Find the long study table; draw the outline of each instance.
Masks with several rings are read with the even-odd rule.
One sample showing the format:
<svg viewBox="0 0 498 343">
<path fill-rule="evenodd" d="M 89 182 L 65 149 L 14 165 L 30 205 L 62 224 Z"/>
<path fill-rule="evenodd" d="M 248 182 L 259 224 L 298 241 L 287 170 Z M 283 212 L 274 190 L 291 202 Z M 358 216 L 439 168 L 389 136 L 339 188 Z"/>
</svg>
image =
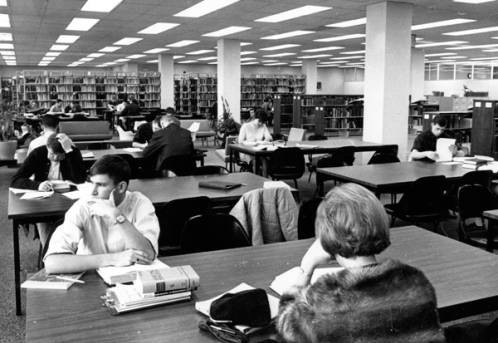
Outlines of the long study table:
<svg viewBox="0 0 498 343">
<path fill-rule="evenodd" d="M 235 173 L 230 175 L 187 176 L 168 178 L 146 179 L 135 179 L 130 181 L 129 189 L 139 191 L 145 195 L 156 205 L 165 204 L 172 200 L 201 196 L 208 196 L 213 203 L 235 202 L 246 192 L 263 187 L 264 182 L 269 180 L 251 173 Z M 48 198 L 33 200 L 21 200 L 20 195 L 16 195 L 9 191 L 8 210 L 8 219 L 12 219 L 15 281 L 16 313 L 21 315 L 20 280 L 20 260 L 18 231 L 21 224 L 30 224 L 40 222 L 49 222 L 61 218 L 75 201 L 57 193 Z M 205 188 L 197 186 L 201 180 L 220 180 L 242 184 L 242 186 L 228 191 Z"/>
<path fill-rule="evenodd" d="M 75 284 L 66 292 L 55 292 L 31 289 L 27 290 L 26 342 L 81 342 L 85 341 L 98 342 L 214 342 L 215 340 L 198 329 L 198 322 L 205 317 L 196 312 L 193 302 L 207 299 L 220 294 L 244 282 L 256 287 L 261 287 L 274 294 L 268 287 L 275 276 L 297 265 L 312 241 L 312 239 L 297 241 L 162 258 L 166 264 L 173 266 L 190 264 L 200 276 L 200 287 L 194 294 L 192 301 L 167 305 L 116 316 L 112 316 L 101 304 L 100 296 L 105 293 L 106 285 L 94 272 L 88 272 L 82 277 L 86 284 Z M 498 256 L 451 239 L 414 226 L 391 229 L 391 246 L 380 256 L 395 258 L 422 270 L 434 286 L 437 296 L 440 319 L 446 321 L 498 309 Z"/>
<path fill-rule="evenodd" d="M 382 144 L 350 139 L 334 139 L 330 140 L 314 141 L 290 142 L 286 142 L 285 147 L 299 147 L 303 153 L 308 155 L 332 153 L 338 149 L 347 146 L 352 146 L 356 152 L 373 151 L 394 151 L 397 155 L 398 148 L 397 144 Z M 232 171 L 232 167 L 234 160 L 234 153 L 239 152 L 254 157 L 256 166 L 255 170 L 259 170 L 259 165 L 263 165 L 262 172 L 262 176 L 266 177 L 267 175 L 266 164 L 262 162 L 264 158 L 271 155 L 275 148 L 265 148 L 262 150 L 258 147 L 238 143 L 229 145 L 230 155 L 230 171 Z"/>
</svg>

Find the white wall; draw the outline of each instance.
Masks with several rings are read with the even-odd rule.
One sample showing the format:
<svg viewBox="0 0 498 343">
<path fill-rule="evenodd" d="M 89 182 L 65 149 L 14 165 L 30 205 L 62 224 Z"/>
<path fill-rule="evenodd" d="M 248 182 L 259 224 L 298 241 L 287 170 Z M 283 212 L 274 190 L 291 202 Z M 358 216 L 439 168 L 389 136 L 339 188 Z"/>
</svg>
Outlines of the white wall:
<svg viewBox="0 0 498 343">
<path fill-rule="evenodd" d="M 335 68 L 318 68 L 317 75 L 317 82 L 322 82 L 322 89 L 317 91 L 317 94 L 344 94 L 344 76 L 343 69 Z"/>
<path fill-rule="evenodd" d="M 471 90 L 477 92 L 489 92 L 489 99 L 498 99 L 498 80 L 441 80 L 439 81 L 425 81 L 424 88 L 424 95 L 430 95 L 434 91 L 443 91 L 445 96 L 449 96 L 454 95 L 463 96 L 463 85 L 465 85 Z"/>
</svg>

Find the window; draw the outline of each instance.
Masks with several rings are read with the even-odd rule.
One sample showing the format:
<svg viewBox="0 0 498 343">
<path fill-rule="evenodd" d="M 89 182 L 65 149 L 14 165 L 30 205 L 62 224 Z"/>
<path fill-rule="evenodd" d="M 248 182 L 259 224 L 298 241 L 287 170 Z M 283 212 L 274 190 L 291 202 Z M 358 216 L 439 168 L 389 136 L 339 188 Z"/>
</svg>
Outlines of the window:
<svg viewBox="0 0 498 343">
<path fill-rule="evenodd" d="M 453 64 L 440 64 L 439 67 L 439 80 L 453 80 L 454 78 L 454 76 L 455 64 L 451 63 Z"/>
<path fill-rule="evenodd" d="M 463 80 L 472 79 L 472 65 L 456 64 L 456 79 L 459 80 Z"/>
<path fill-rule="evenodd" d="M 491 65 L 474 65 L 474 79 L 484 80 L 487 79 L 491 79 Z"/>
</svg>

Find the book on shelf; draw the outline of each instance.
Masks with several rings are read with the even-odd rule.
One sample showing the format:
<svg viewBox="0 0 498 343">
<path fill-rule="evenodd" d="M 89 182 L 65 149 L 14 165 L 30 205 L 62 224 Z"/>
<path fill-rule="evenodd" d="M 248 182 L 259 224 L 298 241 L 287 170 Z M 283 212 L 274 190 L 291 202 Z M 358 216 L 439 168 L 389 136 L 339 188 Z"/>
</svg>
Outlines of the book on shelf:
<svg viewBox="0 0 498 343">
<path fill-rule="evenodd" d="M 84 282 L 79 280 L 85 272 L 69 274 L 48 274 L 45 269 L 42 269 L 30 277 L 26 281 L 21 284 L 21 288 L 38 289 L 66 290 L 71 287 L 75 283 L 82 283 Z"/>
<path fill-rule="evenodd" d="M 159 260 L 155 259 L 151 265 L 135 264 L 124 267 L 106 267 L 98 268 L 96 271 L 106 284 L 113 285 L 119 283 L 126 283 L 135 281 L 137 277 L 137 273 L 140 271 L 144 271 L 151 270 L 155 269 L 168 268 L 168 266 Z"/>
</svg>

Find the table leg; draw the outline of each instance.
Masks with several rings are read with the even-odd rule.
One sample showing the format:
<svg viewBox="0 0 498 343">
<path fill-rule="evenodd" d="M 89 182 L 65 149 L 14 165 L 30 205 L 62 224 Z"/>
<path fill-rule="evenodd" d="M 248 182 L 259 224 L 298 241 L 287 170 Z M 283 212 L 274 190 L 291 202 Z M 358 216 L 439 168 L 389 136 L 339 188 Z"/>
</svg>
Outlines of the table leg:
<svg viewBox="0 0 498 343">
<path fill-rule="evenodd" d="M 233 171 L 233 150 L 231 149 L 229 149 L 229 172 L 232 173 Z"/>
<path fill-rule="evenodd" d="M 268 162 L 267 158 L 263 157 L 261 157 L 261 164 L 262 176 L 266 178 L 268 177 Z"/>
<path fill-rule="evenodd" d="M 494 220 L 487 219 L 487 224 L 486 226 L 487 230 L 487 235 L 486 250 L 490 252 L 493 252 L 494 232 L 493 233 L 494 225 Z"/>
<path fill-rule="evenodd" d="M 20 274 L 20 265 L 19 244 L 19 240 L 18 227 L 17 222 L 13 219 L 13 239 L 14 261 L 15 283 L 15 288 L 16 310 L 16 315 L 22 315 L 21 302 Z"/>
</svg>

